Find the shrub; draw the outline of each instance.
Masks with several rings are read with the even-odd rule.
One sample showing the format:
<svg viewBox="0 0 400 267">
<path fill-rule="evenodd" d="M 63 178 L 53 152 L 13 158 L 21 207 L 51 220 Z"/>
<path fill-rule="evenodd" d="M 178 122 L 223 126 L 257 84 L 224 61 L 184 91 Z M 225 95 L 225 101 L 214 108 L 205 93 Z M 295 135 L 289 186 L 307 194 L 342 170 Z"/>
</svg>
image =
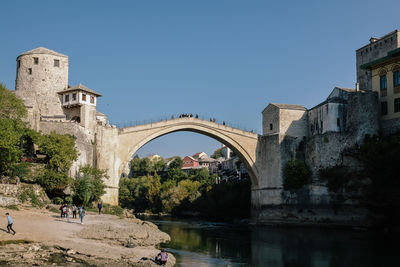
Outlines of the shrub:
<svg viewBox="0 0 400 267">
<path fill-rule="evenodd" d="M 110 210 L 110 214 L 117 215 L 115 216 L 123 217 L 124 213 L 124 209 L 122 207 L 118 206 L 111 206 Z"/>
<path fill-rule="evenodd" d="M 64 200 L 63 199 L 59 197 L 56 197 L 52 199 L 52 202 L 55 204 L 60 205 L 64 203 Z"/>
<path fill-rule="evenodd" d="M 72 204 L 73 202 L 73 198 L 71 196 L 67 196 L 66 198 L 65 196 L 65 202 L 69 204 Z"/>
<path fill-rule="evenodd" d="M 306 164 L 302 161 L 297 159 L 293 159 L 289 161 L 285 164 L 284 171 L 284 189 L 287 190 L 297 190 L 310 183 L 310 171 Z"/>
<path fill-rule="evenodd" d="M 67 188 L 71 183 L 72 185 L 73 180 L 64 173 L 62 172 L 55 171 L 50 169 L 46 169 L 42 174 L 38 176 L 37 181 L 44 189 L 49 196 L 50 197 L 63 196 L 63 190 Z"/>
<path fill-rule="evenodd" d="M 20 162 L 22 163 L 17 163 L 12 165 L 11 168 L 11 176 L 14 177 L 23 177 L 28 175 L 29 171 L 29 164 L 25 162 Z"/>
<path fill-rule="evenodd" d="M 8 209 L 13 210 L 17 210 L 18 212 L 19 209 L 17 205 L 10 205 L 5 207 Z"/>
</svg>

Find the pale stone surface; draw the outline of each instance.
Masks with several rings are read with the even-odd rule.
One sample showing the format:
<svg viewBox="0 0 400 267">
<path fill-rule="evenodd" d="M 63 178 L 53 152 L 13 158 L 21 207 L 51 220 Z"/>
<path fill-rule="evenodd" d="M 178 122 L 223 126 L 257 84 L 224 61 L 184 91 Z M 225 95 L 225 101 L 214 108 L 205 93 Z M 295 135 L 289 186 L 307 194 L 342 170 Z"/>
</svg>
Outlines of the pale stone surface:
<svg viewBox="0 0 400 267">
<path fill-rule="evenodd" d="M 17 59 L 16 95 L 23 99 L 26 105 L 31 109 L 29 113 L 30 116 L 29 121 L 34 129 L 38 129 L 38 123 L 41 116 L 64 116 L 60 96 L 56 93 L 68 87 L 68 57 L 57 53 L 51 50 L 48 50 L 44 49 L 36 49 L 20 55 Z M 55 60 L 59 60 L 59 66 L 55 67 Z M 37 64 L 34 63 L 37 58 Z"/>
</svg>

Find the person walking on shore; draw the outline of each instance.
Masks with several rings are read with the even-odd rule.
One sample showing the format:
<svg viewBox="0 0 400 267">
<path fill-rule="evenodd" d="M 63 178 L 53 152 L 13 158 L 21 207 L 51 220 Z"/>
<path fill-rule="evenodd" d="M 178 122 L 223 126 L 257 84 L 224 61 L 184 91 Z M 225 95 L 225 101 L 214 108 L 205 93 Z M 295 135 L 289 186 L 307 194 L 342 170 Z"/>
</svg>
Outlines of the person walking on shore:
<svg viewBox="0 0 400 267">
<path fill-rule="evenodd" d="M 60 216 L 62 218 L 63 218 L 64 210 L 64 204 L 62 204 L 59 209 L 61 213 Z"/>
<path fill-rule="evenodd" d="M 97 206 L 99 211 L 99 216 L 101 214 L 102 204 L 101 200 L 100 203 L 99 201 Z"/>
<path fill-rule="evenodd" d="M 74 204 L 72 208 L 73 218 L 74 219 L 76 219 L 77 208 L 75 204 Z"/>
<path fill-rule="evenodd" d="M 83 221 L 85 214 L 85 210 L 83 206 L 84 205 L 81 205 L 78 210 L 81 222 L 81 224 L 84 224 Z"/>
<path fill-rule="evenodd" d="M 66 207 L 66 211 L 67 221 L 69 224 L 70 222 L 71 209 L 68 204 Z"/>
<path fill-rule="evenodd" d="M 13 223 L 13 219 L 12 218 L 9 214 L 10 213 L 6 213 L 7 218 L 8 222 L 7 229 L 9 234 L 11 229 L 12 232 L 13 230 L 13 235 L 17 234 L 16 233 L 12 227 Z"/>
</svg>

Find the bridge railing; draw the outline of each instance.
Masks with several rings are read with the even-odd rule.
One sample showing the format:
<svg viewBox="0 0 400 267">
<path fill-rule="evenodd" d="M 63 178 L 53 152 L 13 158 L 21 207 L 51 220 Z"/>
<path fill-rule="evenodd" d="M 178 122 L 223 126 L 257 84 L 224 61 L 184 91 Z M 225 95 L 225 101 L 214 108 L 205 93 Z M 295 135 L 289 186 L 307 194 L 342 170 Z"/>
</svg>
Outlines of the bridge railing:
<svg viewBox="0 0 400 267">
<path fill-rule="evenodd" d="M 249 132 L 258 133 L 258 131 L 257 130 L 234 123 L 229 122 L 224 120 L 217 119 L 213 117 L 206 116 L 197 114 L 189 114 L 185 113 L 183 114 L 173 114 L 169 116 L 167 116 L 155 118 L 143 120 L 134 120 L 127 122 L 120 122 L 114 123 L 110 121 L 110 124 L 114 125 L 118 128 L 124 128 L 154 123 L 181 118 L 181 116 L 188 117 L 192 117 L 196 119 L 212 122 L 221 125 Z"/>
</svg>

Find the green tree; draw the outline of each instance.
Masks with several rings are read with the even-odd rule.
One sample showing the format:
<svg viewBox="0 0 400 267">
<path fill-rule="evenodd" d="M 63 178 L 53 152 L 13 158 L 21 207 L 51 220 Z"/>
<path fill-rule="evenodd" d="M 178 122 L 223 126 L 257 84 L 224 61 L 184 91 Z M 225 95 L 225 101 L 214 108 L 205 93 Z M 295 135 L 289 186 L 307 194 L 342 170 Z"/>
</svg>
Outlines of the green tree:
<svg viewBox="0 0 400 267">
<path fill-rule="evenodd" d="M 181 158 L 180 157 L 176 157 L 170 162 L 169 167 L 169 169 L 181 169 L 183 165 L 183 162 Z"/>
<path fill-rule="evenodd" d="M 310 177 L 311 173 L 309 169 L 306 164 L 302 161 L 297 159 L 293 159 L 289 161 L 285 164 L 284 171 L 284 189 L 287 190 L 296 190 L 310 183 Z"/>
<path fill-rule="evenodd" d="M 147 194 L 147 199 L 149 203 L 150 209 L 154 211 L 159 211 L 161 207 L 161 202 L 160 198 L 161 186 L 160 177 L 156 174 L 153 176 L 149 177 L 149 186 Z"/>
<path fill-rule="evenodd" d="M 26 116 L 27 112 L 25 107 L 23 101 L 15 96 L 14 92 L 11 91 L 6 88 L 4 84 L 0 83 L 0 118 L 15 119 L 20 119 Z"/>
<path fill-rule="evenodd" d="M 152 161 L 153 168 L 152 168 L 154 172 L 159 172 L 164 170 L 166 163 L 165 165 L 165 161 L 164 159 L 160 157 L 161 158 L 157 158 Z"/>
<path fill-rule="evenodd" d="M 136 156 L 131 160 L 131 170 L 133 177 L 137 177 L 138 174 L 140 170 L 140 164 L 141 160 L 138 155 L 134 155 Z"/>
<path fill-rule="evenodd" d="M 380 215 L 383 219 L 381 223 L 390 227 L 398 227 L 400 219 L 399 213 L 397 212 L 400 208 L 400 181 L 399 177 L 400 169 L 400 165 L 398 162 L 398 156 L 400 149 L 400 132 L 389 136 L 366 136 L 363 145 L 354 147 L 345 153 L 359 160 L 364 165 L 360 175 L 363 179 L 363 194 L 364 200 L 372 210 Z"/>
<path fill-rule="evenodd" d="M 201 183 L 209 184 L 210 180 L 210 176 L 208 168 L 204 167 L 204 168 L 197 169 L 193 169 L 191 170 L 189 175 L 189 179 L 193 181 L 198 181 Z"/>
<path fill-rule="evenodd" d="M 25 129 L 25 125 L 21 120 L 27 113 L 26 109 L 22 100 L 16 97 L 14 93 L 6 88 L 1 82 L 0 85 L 0 174 L 11 175 L 14 173 L 13 169 L 18 168 L 14 165 L 20 161 L 20 157 L 24 154 L 21 148 L 21 138 Z"/>
<path fill-rule="evenodd" d="M 48 167 L 53 170 L 63 172 L 67 172 L 70 168 L 72 164 L 78 157 L 78 152 L 75 146 L 75 138 L 70 135 L 61 135 L 53 132 L 48 135 L 43 135 L 38 138 L 38 143 L 41 154 L 42 153 L 48 156 Z"/>
<path fill-rule="evenodd" d="M 178 181 L 182 180 L 187 179 L 187 174 L 183 171 L 180 169 L 176 169 L 172 168 L 174 169 L 169 169 L 167 173 L 166 178 L 163 180 L 173 180 Z"/>
<path fill-rule="evenodd" d="M 148 206 L 147 194 L 149 186 L 149 177 L 145 176 L 134 178 L 121 178 L 120 182 L 119 199 L 121 206 L 126 207 L 133 208 L 137 212 L 145 211 Z"/>
<path fill-rule="evenodd" d="M 86 205 L 93 202 L 100 200 L 101 196 L 105 194 L 105 187 L 104 180 L 109 178 L 105 170 L 101 170 L 96 168 L 89 165 L 87 165 L 80 168 L 81 177 L 75 180 L 74 187 L 74 196 L 75 200 Z"/>
<path fill-rule="evenodd" d="M 20 141 L 24 128 L 22 121 L 15 119 L 5 119 L 1 118 L 0 121 L 0 173 L 3 174 L 10 175 L 11 170 L 14 164 L 20 161 L 20 157 L 23 155 L 23 151 L 20 147 Z"/>
<path fill-rule="evenodd" d="M 141 160 L 139 166 L 140 171 L 141 175 L 149 175 L 151 173 L 152 169 L 152 167 L 151 162 L 149 158 L 144 158 L 142 159 Z"/>
<path fill-rule="evenodd" d="M 223 149 L 218 149 L 214 151 L 214 153 L 209 157 L 216 159 L 222 157 L 223 157 L 222 150 Z"/>
<path fill-rule="evenodd" d="M 58 196 L 63 196 L 63 190 L 67 188 L 72 182 L 72 180 L 67 174 L 63 172 L 59 172 L 55 170 L 49 169 L 45 169 L 43 173 L 42 174 L 38 176 L 37 181 L 45 190 L 46 192 L 49 196 L 51 198 Z"/>
<path fill-rule="evenodd" d="M 164 211 L 169 212 L 175 212 L 184 209 L 190 203 L 194 202 L 200 195 L 199 188 L 201 184 L 197 181 L 186 180 L 182 180 L 177 186 L 171 187 L 161 193 L 161 200 L 162 206 Z"/>
</svg>

